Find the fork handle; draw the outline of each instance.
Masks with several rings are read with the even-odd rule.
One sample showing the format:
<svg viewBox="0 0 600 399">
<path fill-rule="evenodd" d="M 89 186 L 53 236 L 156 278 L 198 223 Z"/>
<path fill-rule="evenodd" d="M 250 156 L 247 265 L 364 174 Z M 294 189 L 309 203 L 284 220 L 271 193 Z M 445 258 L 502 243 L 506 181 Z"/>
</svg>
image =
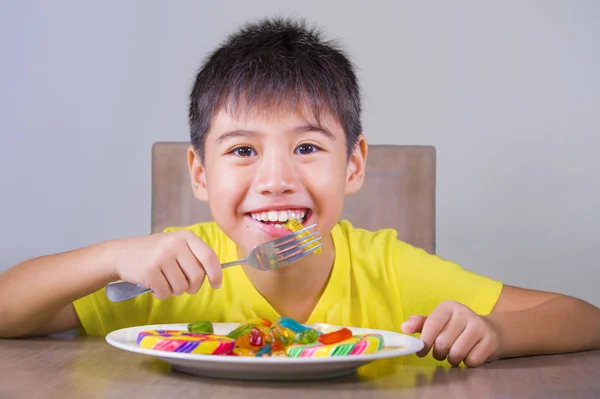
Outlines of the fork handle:
<svg viewBox="0 0 600 399">
<path fill-rule="evenodd" d="M 242 259 L 234 261 L 225 263 L 222 264 L 222 268 L 226 268 L 238 265 L 245 264 L 245 259 Z"/>
<path fill-rule="evenodd" d="M 106 287 L 106 294 L 109 299 L 114 302 L 119 302 L 130 299 L 151 291 L 151 289 L 140 285 L 124 281 L 110 282 Z M 244 259 L 233 261 L 222 264 L 222 268 L 226 268 L 246 263 Z"/>
<path fill-rule="evenodd" d="M 118 281 L 107 284 L 106 289 L 106 294 L 109 299 L 114 302 L 119 302 L 136 297 L 140 295 L 151 291 L 151 289 L 144 287 L 140 285 L 127 282 L 123 281 Z"/>
</svg>

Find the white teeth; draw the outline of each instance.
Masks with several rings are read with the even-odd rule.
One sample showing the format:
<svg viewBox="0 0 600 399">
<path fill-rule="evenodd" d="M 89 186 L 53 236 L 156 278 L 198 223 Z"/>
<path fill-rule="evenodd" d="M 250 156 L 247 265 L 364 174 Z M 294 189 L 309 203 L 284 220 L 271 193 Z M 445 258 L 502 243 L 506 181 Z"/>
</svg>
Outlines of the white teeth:
<svg viewBox="0 0 600 399">
<path fill-rule="evenodd" d="M 286 210 L 282 211 L 271 211 L 265 212 L 251 213 L 251 217 L 259 221 L 263 221 L 278 222 L 283 223 L 289 220 L 302 220 L 305 216 L 306 212 L 302 210 Z"/>
<path fill-rule="evenodd" d="M 280 211 L 278 215 L 278 221 L 281 222 L 286 222 L 288 219 L 288 213 L 284 211 Z"/>
</svg>

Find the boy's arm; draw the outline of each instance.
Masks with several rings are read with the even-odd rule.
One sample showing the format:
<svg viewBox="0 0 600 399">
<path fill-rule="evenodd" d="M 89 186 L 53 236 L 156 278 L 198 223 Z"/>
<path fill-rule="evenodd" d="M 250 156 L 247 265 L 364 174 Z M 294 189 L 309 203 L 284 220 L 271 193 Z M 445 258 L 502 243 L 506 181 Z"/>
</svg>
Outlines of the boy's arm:
<svg viewBox="0 0 600 399">
<path fill-rule="evenodd" d="M 73 251 L 39 258 L 21 263 L 0 275 L 0 337 L 13 337 L 56 332 L 74 328 L 80 325 L 71 302 L 97 291 L 112 281 L 121 279 L 150 288 L 155 296 L 160 299 L 184 293 L 194 294 L 199 290 L 206 276 L 214 288 L 219 288 L 222 277 L 222 268 L 215 252 L 203 241 L 191 231 L 183 230 L 135 238 L 114 240 Z"/>
<path fill-rule="evenodd" d="M 539 354 L 562 353 L 600 348 L 600 309 L 584 301 L 568 296 L 525 289 L 505 285 L 499 298 L 491 314 L 486 317 L 498 332 L 500 345 L 497 357 L 504 358 Z"/>
<path fill-rule="evenodd" d="M 78 327 L 80 323 L 73 306 L 72 302 L 101 288 L 115 279 L 112 273 L 112 261 L 110 251 L 110 243 L 104 243 L 60 254 L 41 257 L 24 262 L 0 274 L 0 337 L 15 337 L 64 331 Z"/>
</svg>

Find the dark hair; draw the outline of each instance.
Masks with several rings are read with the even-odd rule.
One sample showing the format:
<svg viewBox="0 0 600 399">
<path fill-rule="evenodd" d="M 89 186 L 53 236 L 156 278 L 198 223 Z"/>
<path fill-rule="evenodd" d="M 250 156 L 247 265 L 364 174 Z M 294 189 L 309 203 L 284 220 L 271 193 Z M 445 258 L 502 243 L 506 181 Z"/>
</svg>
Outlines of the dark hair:
<svg viewBox="0 0 600 399">
<path fill-rule="evenodd" d="M 257 22 L 245 25 L 237 32 L 229 36 L 223 44 L 208 56 L 198 73 L 190 97 L 189 117 L 191 142 L 201 160 L 204 160 L 204 150 L 205 136 L 209 129 L 213 118 L 219 110 L 224 109 L 234 114 L 259 109 L 268 111 L 274 107 L 288 107 L 293 111 L 300 105 L 309 106 L 319 124 L 321 112 L 325 111 L 338 120 L 345 132 L 348 155 L 352 152 L 358 136 L 362 131 L 360 90 L 352 63 L 341 49 L 330 41 L 323 41 L 321 33 L 314 28 L 307 28 L 305 20 L 294 21 L 282 18 L 267 18 Z"/>
</svg>

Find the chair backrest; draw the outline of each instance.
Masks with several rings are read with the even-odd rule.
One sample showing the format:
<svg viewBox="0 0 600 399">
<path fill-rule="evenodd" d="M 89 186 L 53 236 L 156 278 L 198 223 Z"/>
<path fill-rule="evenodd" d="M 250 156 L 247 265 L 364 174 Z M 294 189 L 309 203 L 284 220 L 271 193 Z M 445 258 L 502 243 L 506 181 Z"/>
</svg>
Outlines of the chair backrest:
<svg viewBox="0 0 600 399">
<path fill-rule="evenodd" d="M 365 183 L 358 193 L 346 197 L 342 218 L 350 221 L 354 226 L 372 230 L 391 228 L 397 230 L 399 239 L 421 248 L 431 253 L 435 253 L 435 197 L 436 175 L 436 152 L 434 147 L 425 146 L 369 145 Z M 179 226 L 212 220 L 209 205 L 195 198 L 192 191 L 188 169 L 186 152 L 189 144 L 184 142 L 159 142 L 154 144 L 152 152 L 152 232 L 158 232 L 169 226 Z"/>
</svg>

